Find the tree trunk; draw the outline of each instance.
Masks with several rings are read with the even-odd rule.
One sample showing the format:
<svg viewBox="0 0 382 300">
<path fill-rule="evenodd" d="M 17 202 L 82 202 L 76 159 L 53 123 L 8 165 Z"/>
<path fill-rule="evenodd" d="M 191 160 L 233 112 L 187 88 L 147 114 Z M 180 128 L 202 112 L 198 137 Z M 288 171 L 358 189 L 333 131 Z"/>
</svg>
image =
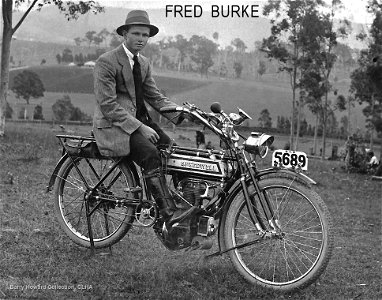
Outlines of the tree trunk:
<svg viewBox="0 0 382 300">
<path fill-rule="evenodd" d="M 373 122 L 371 122 L 370 137 L 370 149 L 372 150 L 374 146 L 374 126 Z M 375 97 L 373 92 L 371 96 L 372 106 L 371 112 L 372 114 L 372 119 L 374 119 L 375 110 L 374 112 L 375 106 Z"/>
<path fill-rule="evenodd" d="M 163 55 L 162 50 L 160 50 L 160 56 L 159 67 L 161 71 L 162 69 Z"/>
<path fill-rule="evenodd" d="M 179 51 L 178 58 L 178 72 L 182 71 L 181 70 L 182 64 L 182 55 Z"/>
<path fill-rule="evenodd" d="M 2 0 L 3 24 L 3 33 L 1 49 L 1 64 L 0 87 L 0 136 L 3 136 L 5 132 L 5 114 L 6 110 L 7 96 L 9 81 L 9 70 L 10 50 L 12 37 L 13 33 L 12 24 L 12 8 L 13 4 L 11 0 Z"/>
<path fill-rule="evenodd" d="M 351 133 L 351 118 L 350 120 L 351 116 L 351 102 L 349 99 L 348 108 L 348 117 L 347 132 L 347 137 L 349 137 Z"/>
<path fill-rule="evenodd" d="M 319 115 L 317 112 L 316 117 L 316 121 L 314 135 L 314 141 L 313 150 L 315 156 L 317 152 L 317 139 L 318 133 L 319 119 Z"/>
<path fill-rule="evenodd" d="M 290 150 L 293 150 L 294 144 L 294 122 L 295 110 L 296 86 L 296 76 L 297 70 L 295 69 L 293 73 L 292 75 L 291 73 L 291 78 L 292 96 L 292 109 L 290 127 Z"/>
<path fill-rule="evenodd" d="M 294 141 L 294 123 L 295 105 L 295 88 L 293 88 L 292 108 L 292 109 L 290 129 L 290 147 L 291 151 L 293 149 Z"/>
<path fill-rule="evenodd" d="M 302 105 L 303 101 L 301 96 L 298 103 L 297 121 L 297 125 L 295 143 L 295 148 L 296 152 L 298 150 L 299 138 L 300 133 L 301 117 Z"/>
<path fill-rule="evenodd" d="M 326 139 L 327 117 L 327 112 L 328 96 L 328 92 L 326 89 L 325 96 L 325 102 L 323 110 L 323 124 L 322 141 L 322 152 L 321 159 L 324 160 L 325 158 Z"/>
</svg>

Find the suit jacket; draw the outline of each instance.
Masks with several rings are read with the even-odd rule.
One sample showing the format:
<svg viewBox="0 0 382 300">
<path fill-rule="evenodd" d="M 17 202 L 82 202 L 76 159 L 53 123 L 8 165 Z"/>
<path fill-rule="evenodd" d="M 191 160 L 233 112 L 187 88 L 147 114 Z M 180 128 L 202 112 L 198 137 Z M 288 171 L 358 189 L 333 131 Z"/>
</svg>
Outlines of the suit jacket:
<svg viewBox="0 0 382 300">
<path fill-rule="evenodd" d="M 93 131 L 97 144 L 102 155 L 109 156 L 127 156 L 130 152 L 130 137 L 133 132 L 139 128 L 142 124 L 136 117 L 136 101 L 134 80 L 131 67 L 127 56 L 122 45 L 115 49 L 101 55 L 96 62 L 94 70 L 94 87 L 96 102 L 95 110 L 93 120 Z M 151 67 L 147 58 L 140 54 L 139 61 L 141 68 L 143 86 L 144 100 L 156 110 L 168 106 L 178 106 L 160 93 L 151 74 Z M 169 119 L 174 123 L 178 122 L 179 113 L 167 113 L 163 115 Z"/>
</svg>

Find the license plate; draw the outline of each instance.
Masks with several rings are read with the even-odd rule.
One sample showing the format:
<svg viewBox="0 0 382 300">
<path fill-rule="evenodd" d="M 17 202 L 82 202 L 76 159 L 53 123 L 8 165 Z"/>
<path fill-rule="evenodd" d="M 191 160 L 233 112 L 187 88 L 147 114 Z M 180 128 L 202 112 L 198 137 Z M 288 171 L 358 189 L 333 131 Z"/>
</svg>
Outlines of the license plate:
<svg viewBox="0 0 382 300">
<path fill-rule="evenodd" d="M 308 166 L 308 158 L 306 154 L 306 153 L 298 151 L 282 150 L 276 150 L 273 152 L 272 159 L 272 165 L 275 167 L 280 167 L 307 170 Z"/>
</svg>

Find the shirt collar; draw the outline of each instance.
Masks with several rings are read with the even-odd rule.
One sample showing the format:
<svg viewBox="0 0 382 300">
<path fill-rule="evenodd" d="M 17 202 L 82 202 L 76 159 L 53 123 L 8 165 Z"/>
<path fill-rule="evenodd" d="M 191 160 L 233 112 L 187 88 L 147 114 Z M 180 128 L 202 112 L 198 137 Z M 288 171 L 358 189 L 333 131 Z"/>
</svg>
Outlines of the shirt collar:
<svg viewBox="0 0 382 300">
<path fill-rule="evenodd" d="M 122 43 L 123 49 L 124 47 L 125 52 L 130 60 L 133 60 L 134 55 L 132 54 L 130 50 L 126 47 L 124 43 Z M 139 53 L 137 53 L 138 58 L 139 57 Z"/>
</svg>

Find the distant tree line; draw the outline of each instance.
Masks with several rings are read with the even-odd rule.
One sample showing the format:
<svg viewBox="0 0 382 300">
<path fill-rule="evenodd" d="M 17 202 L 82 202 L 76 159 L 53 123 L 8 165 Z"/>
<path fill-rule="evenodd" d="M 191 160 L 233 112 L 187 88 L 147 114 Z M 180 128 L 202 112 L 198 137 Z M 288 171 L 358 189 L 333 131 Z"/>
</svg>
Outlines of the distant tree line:
<svg viewBox="0 0 382 300">
<path fill-rule="evenodd" d="M 273 61 L 269 61 L 266 55 L 262 50 L 262 43 L 259 41 L 255 42 L 253 50 L 248 51 L 248 47 L 242 39 L 238 38 L 234 38 L 229 46 L 223 48 L 219 46 L 219 32 L 214 32 L 211 40 L 207 37 L 197 35 L 187 38 L 180 34 L 175 36 L 168 36 L 159 41 L 148 43 L 143 52 L 144 55 L 150 58 L 153 66 L 163 69 L 184 72 L 197 72 L 204 76 L 211 74 L 223 77 L 240 78 L 254 77 L 259 79 L 268 72 L 274 74 L 278 72 L 278 64 Z M 56 58 L 58 63 L 68 63 L 73 62 L 80 64 L 89 60 L 94 60 L 98 58 L 100 54 L 111 48 L 115 48 L 121 44 L 123 40 L 115 31 L 110 31 L 105 28 L 98 32 L 93 30 L 86 32 L 84 36 L 74 38 L 74 42 L 76 46 L 81 46 L 96 47 L 95 53 L 86 55 L 82 54 L 73 55 L 68 47 L 62 54 L 57 54 Z M 337 63 L 349 68 L 354 65 L 354 51 L 346 45 L 338 43 L 335 47 L 334 51 L 340 58 Z"/>
<path fill-rule="evenodd" d="M 74 38 L 74 43 L 75 41 L 76 46 L 81 46 L 84 42 L 89 48 L 93 45 L 97 47 L 103 46 L 105 48 L 111 47 L 113 48 L 121 44 L 122 40 L 122 38 L 114 31 L 111 32 L 104 28 L 99 32 L 93 31 L 93 30 L 86 32 L 84 37 L 78 37 Z"/>
<path fill-rule="evenodd" d="M 56 56 L 56 59 L 58 64 L 65 63 L 71 63 L 73 62 L 79 65 L 81 65 L 88 61 L 95 61 L 99 56 L 105 52 L 106 51 L 102 48 L 97 49 L 96 48 L 95 53 L 91 53 L 85 54 L 81 53 L 73 55 L 73 53 L 71 49 L 67 48 L 65 48 L 61 54 L 59 52 Z"/>
<path fill-rule="evenodd" d="M 269 113 L 268 109 L 264 109 L 260 112 L 260 116 L 258 120 L 258 127 L 264 128 L 271 129 L 273 128 L 275 132 L 285 134 L 290 134 L 291 123 L 289 116 L 277 116 L 277 120 L 274 128 L 272 125 L 272 118 Z M 348 121 L 347 116 L 343 116 L 339 124 L 334 113 L 331 113 L 328 119 L 328 136 L 332 138 L 340 138 L 345 139 L 348 135 L 347 129 L 348 125 Z M 308 124 L 306 118 L 303 118 L 300 122 L 299 127 L 299 137 L 308 136 L 314 137 L 317 128 L 314 125 Z M 319 123 L 317 129 L 317 135 L 322 138 L 323 132 L 323 127 L 322 123 Z M 295 122 L 294 128 L 297 128 L 297 118 L 294 118 L 294 124 Z M 294 133 L 297 134 L 297 131 Z"/>
</svg>

